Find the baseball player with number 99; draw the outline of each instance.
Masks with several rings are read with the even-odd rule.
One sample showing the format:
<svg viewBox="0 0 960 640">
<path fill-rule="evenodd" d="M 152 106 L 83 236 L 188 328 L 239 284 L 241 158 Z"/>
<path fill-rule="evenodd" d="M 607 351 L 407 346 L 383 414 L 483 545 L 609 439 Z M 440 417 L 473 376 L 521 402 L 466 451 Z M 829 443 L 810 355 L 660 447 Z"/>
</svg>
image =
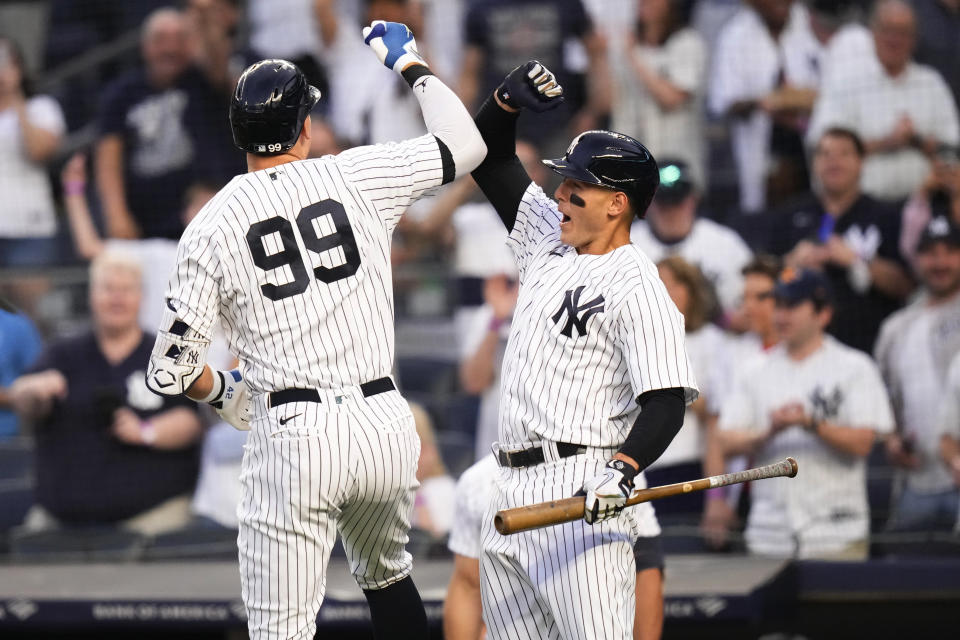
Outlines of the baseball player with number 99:
<svg viewBox="0 0 960 640">
<path fill-rule="evenodd" d="M 405 549 L 420 446 L 411 412 L 390 377 L 394 355 L 390 238 L 404 210 L 423 193 L 475 168 L 487 151 L 472 120 L 454 93 L 430 72 L 405 24 L 377 21 L 364 30 L 365 41 L 385 65 L 405 77 L 420 105 L 429 134 L 402 142 L 351 149 L 339 155 L 309 160 L 310 112 L 320 96 L 292 63 L 266 59 L 249 67 L 240 77 L 229 113 L 236 145 L 247 153 L 248 173 L 235 178 L 197 215 L 180 240 L 177 268 L 167 288 L 167 308 L 146 375 L 152 390 L 212 403 L 232 425 L 251 430 L 242 465 L 239 540 L 241 580 L 251 639 L 313 638 L 331 550 L 339 531 L 353 575 L 367 598 L 377 639 L 427 638 L 427 623 L 421 599 L 410 577 L 411 558 Z M 204 363 L 212 326 L 219 314 L 240 371 L 214 371 Z"/>
<path fill-rule="evenodd" d="M 563 97 L 552 73 L 534 60 L 515 68 L 483 105 L 475 119 L 489 151 L 486 159 L 472 174 L 509 230 L 508 242 L 518 263 L 520 288 L 501 378 L 497 487 L 484 524 L 480 574 L 484 621 L 491 639 L 587 638 L 629 640 L 634 629 L 635 539 L 659 533 L 650 504 L 623 508 L 636 485 L 644 486 L 642 470 L 661 455 L 682 425 L 685 407 L 699 395 L 684 346 L 684 323 L 649 258 L 629 240 L 633 216 L 643 217 L 660 180 L 656 161 L 646 148 L 631 137 L 607 131 L 587 131 L 573 140 L 563 158 L 543 162 L 564 178 L 551 201 L 527 175 L 515 154 L 515 127 L 521 109 L 540 112 L 555 106 Z M 494 512 L 569 497 L 579 492 L 585 495 L 584 520 L 502 536 L 493 527 Z"/>
</svg>

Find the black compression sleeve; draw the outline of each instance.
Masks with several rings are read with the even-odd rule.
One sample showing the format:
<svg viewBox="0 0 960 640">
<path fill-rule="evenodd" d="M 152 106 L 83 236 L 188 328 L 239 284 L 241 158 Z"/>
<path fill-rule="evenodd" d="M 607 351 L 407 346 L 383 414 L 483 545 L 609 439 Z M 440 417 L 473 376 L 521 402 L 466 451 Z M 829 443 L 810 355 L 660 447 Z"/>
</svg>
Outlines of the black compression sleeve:
<svg viewBox="0 0 960 640">
<path fill-rule="evenodd" d="M 412 88 L 417 79 L 426 75 L 434 75 L 431 70 L 427 66 L 420 64 L 411 64 L 401 73 L 402 77 L 407 81 L 408 85 Z"/>
<path fill-rule="evenodd" d="M 515 153 L 516 127 L 519 113 L 507 112 L 498 105 L 491 94 L 483 104 L 475 117 L 475 122 L 488 150 L 486 158 L 471 174 L 495 209 L 508 230 L 512 230 L 520 202 L 531 181 Z"/>
<path fill-rule="evenodd" d="M 619 452 L 631 457 L 638 463 L 640 472 L 660 457 L 683 425 L 686 403 L 683 389 L 678 387 L 650 391 L 641 395 L 638 400 L 642 409 Z"/>
</svg>

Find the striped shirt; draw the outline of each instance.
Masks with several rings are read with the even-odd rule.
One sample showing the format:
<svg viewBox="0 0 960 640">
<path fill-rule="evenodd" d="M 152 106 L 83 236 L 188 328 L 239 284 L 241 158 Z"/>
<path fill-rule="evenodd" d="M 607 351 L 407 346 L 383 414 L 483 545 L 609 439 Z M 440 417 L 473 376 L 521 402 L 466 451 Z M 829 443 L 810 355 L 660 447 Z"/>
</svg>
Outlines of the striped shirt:
<svg viewBox="0 0 960 640">
<path fill-rule="evenodd" d="M 683 386 L 689 403 L 698 396 L 694 375 L 684 348 L 684 321 L 658 276 L 657 268 L 636 245 L 628 244 L 602 255 L 578 254 L 574 248 L 560 242 L 558 206 L 532 183 L 522 198 L 508 243 L 518 263 L 521 286 L 501 376 L 500 445 L 521 444 L 545 439 L 597 447 L 621 446 L 639 411 L 636 399 L 646 391 Z"/>
<path fill-rule="evenodd" d="M 254 392 L 296 387 L 337 389 L 389 375 L 393 367 L 394 343 L 390 245 L 391 234 L 404 210 L 427 190 L 442 183 L 444 174 L 440 149 L 433 134 L 402 142 L 355 148 L 335 156 L 293 162 L 237 176 L 209 202 L 188 227 L 179 245 L 176 270 L 166 291 L 167 303 L 185 323 L 208 339 L 219 313 L 232 352 L 240 357 L 242 374 Z"/>
</svg>

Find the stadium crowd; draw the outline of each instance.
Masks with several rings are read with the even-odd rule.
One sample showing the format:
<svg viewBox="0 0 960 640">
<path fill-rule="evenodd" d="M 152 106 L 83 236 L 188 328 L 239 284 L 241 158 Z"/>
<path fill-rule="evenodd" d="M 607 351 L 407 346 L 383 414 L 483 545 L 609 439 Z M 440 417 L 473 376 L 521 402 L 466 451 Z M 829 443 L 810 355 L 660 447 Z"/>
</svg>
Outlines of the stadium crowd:
<svg viewBox="0 0 960 640">
<path fill-rule="evenodd" d="M 566 97 L 563 106 L 537 119 L 520 118 L 520 158 L 548 193 L 554 185 L 537 158 L 561 155 L 572 134 L 607 127 L 642 140 L 659 160 L 661 185 L 645 220 L 636 220 L 631 237 L 653 260 L 686 322 L 687 345 L 701 391 L 674 443 L 646 475 L 653 486 L 794 457 L 801 462 L 798 478 L 657 503 L 668 551 L 745 549 L 760 554 L 859 559 L 884 551 L 874 540 L 917 540 L 916 551 L 930 550 L 929 535 L 960 536 L 960 0 L 129 0 L 54 0 L 41 38 L 26 39 L 0 25 L 0 449 L 32 458 L 33 488 L 25 497 L 0 488 L 1 511 L 20 515 L 1 538 L 4 550 L 27 556 L 41 533 L 122 529 L 144 535 L 234 530 L 244 436 L 193 405 L 153 396 L 142 382 L 179 236 L 201 206 L 246 165 L 231 140 L 226 108 L 236 77 L 252 61 L 277 56 L 296 62 L 324 95 L 313 116 L 313 156 L 423 134 L 418 105 L 409 91 L 362 46 L 360 27 L 376 18 L 410 24 L 430 64 L 473 111 L 513 66 L 535 58 L 557 73 Z M 424 454 L 414 518 L 421 553 L 442 553 L 454 519 L 454 478 L 486 454 L 496 436 L 499 372 L 518 287 L 501 220 L 466 176 L 408 212 L 394 237 L 398 326 L 426 315 L 456 343 L 440 365 L 401 348 L 397 381 L 416 402 Z M 64 270 L 77 272 L 89 262 L 89 299 L 51 305 Z M 216 357 L 225 368 L 233 361 L 221 336 Z M 429 298 L 442 278 L 440 302 Z M 134 34 L 136 47 L 116 45 Z"/>
</svg>

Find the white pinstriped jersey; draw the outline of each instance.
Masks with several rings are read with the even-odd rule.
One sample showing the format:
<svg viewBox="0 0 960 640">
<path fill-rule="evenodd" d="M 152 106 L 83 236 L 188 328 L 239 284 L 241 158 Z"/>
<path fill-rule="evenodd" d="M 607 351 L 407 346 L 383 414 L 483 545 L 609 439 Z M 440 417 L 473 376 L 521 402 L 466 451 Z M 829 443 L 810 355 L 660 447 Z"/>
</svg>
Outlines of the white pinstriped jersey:
<svg viewBox="0 0 960 640">
<path fill-rule="evenodd" d="M 428 189 L 442 184 L 443 164 L 437 140 L 430 134 L 404 142 L 355 148 L 338 155 L 289 163 L 235 177 L 199 214 L 181 238 L 177 267 L 166 292 L 168 303 L 190 327 L 209 338 L 212 324 L 219 312 L 232 351 L 239 356 L 244 379 L 255 392 L 295 387 L 339 389 L 389 375 L 393 367 L 394 343 L 390 248 L 391 235 L 405 208 Z"/>
<path fill-rule="evenodd" d="M 560 215 L 556 203 L 532 182 L 522 199 L 508 243 L 517 259 L 521 286 L 506 353 L 501 386 L 500 445 L 514 445 L 543 439 L 599 447 L 618 447 L 630 431 L 639 409 L 635 399 L 646 391 L 675 387 L 686 388 L 686 402 L 692 402 L 698 394 L 692 369 L 684 349 L 684 320 L 668 295 L 654 265 L 637 246 L 629 244 L 602 255 L 582 255 L 560 241 Z"/>
</svg>

